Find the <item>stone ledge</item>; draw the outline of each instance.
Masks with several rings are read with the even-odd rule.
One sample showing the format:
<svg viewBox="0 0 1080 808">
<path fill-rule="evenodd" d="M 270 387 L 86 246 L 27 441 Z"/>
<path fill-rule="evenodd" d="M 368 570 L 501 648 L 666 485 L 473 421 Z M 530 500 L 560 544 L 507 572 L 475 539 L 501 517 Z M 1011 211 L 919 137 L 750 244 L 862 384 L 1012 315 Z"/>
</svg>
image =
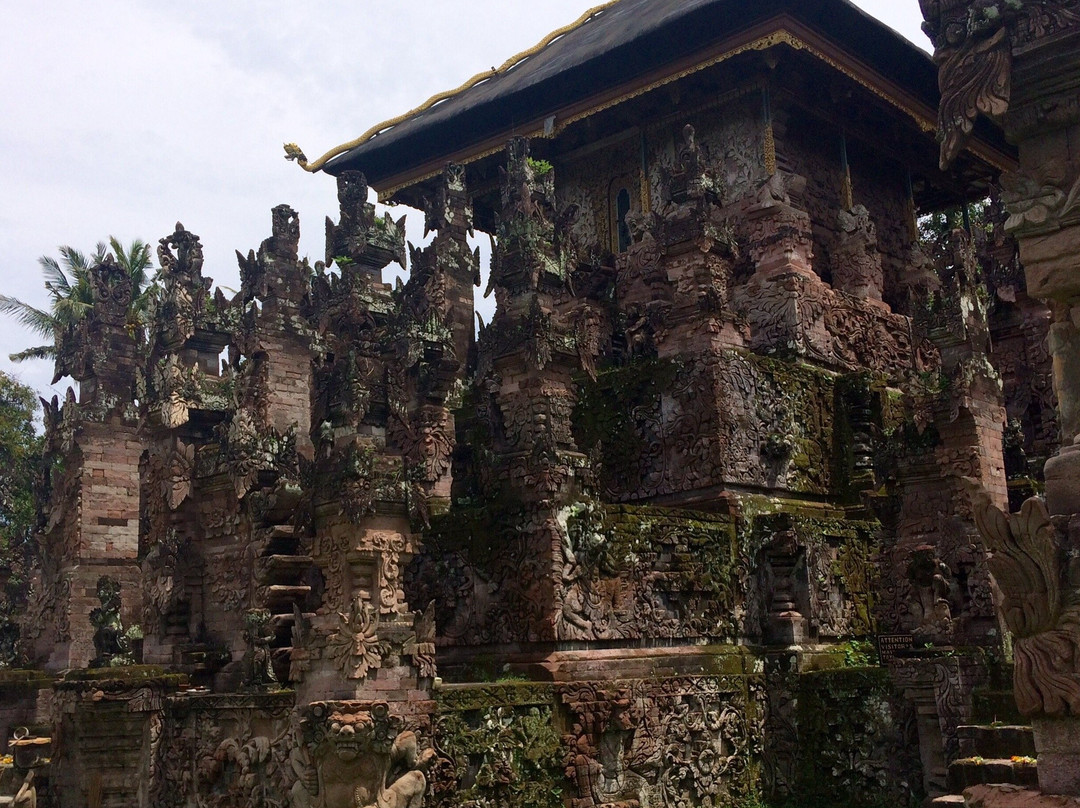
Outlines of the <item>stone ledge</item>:
<svg viewBox="0 0 1080 808">
<path fill-rule="evenodd" d="M 964 793 L 964 803 L 967 808 L 1080 808 L 1080 798 L 1056 795 L 1048 795 L 1041 792 L 1012 785 L 980 785 L 967 789 Z"/>
<path fill-rule="evenodd" d="M 52 686 L 56 679 L 56 675 L 40 670 L 0 670 L 0 693 L 9 690 L 22 690 L 39 689 Z"/>
<path fill-rule="evenodd" d="M 167 689 L 178 689 L 187 684 L 187 678 L 184 674 L 168 673 L 161 667 L 153 666 L 122 666 L 124 667 L 93 669 L 71 669 L 63 672 L 53 685 L 58 689 L 86 689 L 90 687 L 117 690 L 133 686 L 142 686 L 155 685 Z"/>
</svg>

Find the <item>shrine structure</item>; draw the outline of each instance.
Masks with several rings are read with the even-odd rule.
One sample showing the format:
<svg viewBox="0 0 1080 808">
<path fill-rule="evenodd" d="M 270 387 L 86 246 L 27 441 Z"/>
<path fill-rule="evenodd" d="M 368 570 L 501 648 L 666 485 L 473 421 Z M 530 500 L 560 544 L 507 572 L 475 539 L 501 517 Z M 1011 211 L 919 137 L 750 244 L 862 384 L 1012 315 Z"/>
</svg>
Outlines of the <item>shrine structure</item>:
<svg viewBox="0 0 1080 808">
<path fill-rule="evenodd" d="M 844 0 L 621 0 L 594 10 L 519 58 L 313 162 L 291 144 L 288 158 L 336 179 L 341 213 L 326 223 L 326 255 L 314 265 L 298 255 L 299 214 L 284 204 L 272 210 L 271 236 L 239 259 L 242 289 L 229 300 L 204 273 L 202 245 L 182 224 L 159 242 L 162 290 L 145 343 L 125 327 L 126 277 L 109 261 L 94 269 L 95 307 L 78 326 L 58 335 L 57 374 L 79 381 L 79 394 L 45 403 L 50 464 L 41 518 L 42 570 L 21 636 L 29 670 L 0 672 L 0 733 L 19 733 L 26 771 L 40 803 L 68 806 L 378 808 L 909 805 L 913 795 L 946 804 L 987 776 L 975 761 L 997 760 L 995 776 L 1035 786 L 1030 714 L 1075 702 L 1075 673 L 1061 692 L 1043 687 L 1061 665 L 1017 623 L 1024 586 L 1003 567 L 1008 536 L 1066 525 L 1080 480 L 1058 438 L 1076 435 L 1074 287 L 1039 269 L 1044 254 L 1064 255 L 1074 233 L 1009 190 L 1021 165 L 1058 170 L 1023 139 L 1041 131 L 1038 80 L 1008 133 L 971 115 L 955 137 L 944 105 L 947 161 L 939 161 L 938 109 L 953 87 L 925 53 Z M 986 201 L 976 221 L 926 237 L 919 215 Z M 492 322 L 473 324 L 483 233 L 491 237 Z M 407 245 L 403 217 L 376 214 L 370 189 L 385 203 L 421 209 L 430 243 Z M 1051 628 L 1072 638 L 1071 573 L 1061 572 Z M 1045 475 L 1054 522 L 1030 504 L 1023 529 L 1003 515 L 1043 489 Z M 1061 222 L 1077 208 L 1075 188 L 1053 198 Z M 383 273 L 393 262 L 409 269 L 408 282 L 390 285 Z M 929 11 L 933 26 L 965 4 L 942 2 Z M 1013 700 L 1012 656 L 1030 664 Z"/>
</svg>

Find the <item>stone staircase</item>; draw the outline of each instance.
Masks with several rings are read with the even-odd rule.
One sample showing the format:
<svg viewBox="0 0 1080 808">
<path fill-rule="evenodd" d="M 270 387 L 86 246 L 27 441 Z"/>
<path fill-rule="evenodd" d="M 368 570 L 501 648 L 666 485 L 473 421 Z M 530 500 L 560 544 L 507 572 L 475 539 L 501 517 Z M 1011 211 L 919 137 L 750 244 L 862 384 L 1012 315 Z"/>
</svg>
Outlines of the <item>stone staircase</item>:
<svg viewBox="0 0 1080 808">
<path fill-rule="evenodd" d="M 312 585 L 313 559 L 306 551 L 304 539 L 291 524 L 277 524 L 269 527 L 269 537 L 262 554 L 255 564 L 260 606 L 270 612 L 274 639 L 271 644 L 274 669 L 279 681 L 287 682 L 292 648 L 293 627 L 298 613 L 309 619 L 314 616 L 310 601 L 321 596 Z"/>
<path fill-rule="evenodd" d="M 933 806 L 964 806 L 963 791 L 971 786 L 989 784 L 1008 784 L 1031 788 L 1038 788 L 1038 775 L 1035 761 L 1036 753 L 1033 732 L 1030 726 L 991 724 L 959 726 L 958 733 L 960 756 L 948 766 L 947 782 L 950 793 L 933 799 L 928 803 Z"/>
</svg>

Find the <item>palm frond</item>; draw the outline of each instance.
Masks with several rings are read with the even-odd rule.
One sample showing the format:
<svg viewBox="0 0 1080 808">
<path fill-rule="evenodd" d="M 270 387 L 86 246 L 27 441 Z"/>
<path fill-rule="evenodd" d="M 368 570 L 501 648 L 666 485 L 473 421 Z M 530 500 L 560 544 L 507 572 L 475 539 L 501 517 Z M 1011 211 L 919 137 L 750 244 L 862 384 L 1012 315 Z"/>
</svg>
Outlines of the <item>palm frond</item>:
<svg viewBox="0 0 1080 808">
<path fill-rule="evenodd" d="M 77 249 L 68 245 L 63 245 L 58 248 L 67 269 L 72 275 L 76 275 L 80 269 L 84 271 L 89 268 L 89 264 L 85 255 Z"/>
<path fill-rule="evenodd" d="M 57 354 L 56 346 L 52 345 L 45 345 L 27 349 L 9 355 L 9 360 L 13 362 L 21 362 L 34 359 L 55 359 Z"/>
<path fill-rule="evenodd" d="M 32 331 L 43 336 L 52 336 L 57 323 L 57 318 L 51 314 L 10 296 L 0 295 L 0 313 L 11 315 L 18 322 Z"/>
<path fill-rule="evenodd" d="M 93 305 L 92 300 L 82 300 L 73 296 L 58 300 L 53 309 L 54 313 L 52 319 L 59 324 L 73 324 L 78 322 L 91 310 Z"/>
<path fill-rule="evenodd" d="M 75 325 L 92 311 L 95 298 L 92 270 L 107 259 L 111 250 L 117 262 L 132 280 L 132 296 L 130 304 L 129 318 L 134 326 L 141 328 L 154 293 L 150 276 L 154 264 L 151 244 L 139 239 L 134 239 L 126 249 L 117 237 L 110 236 L 107 242 L 98 242 L 92 254 L 88 255 L 69 245 L 59 246 L 60 260 L 44 255 L 39 261 L 51 302 L 49 310 L 38 309 L 13 297 L 0 295 L 0 314 L 7 314 L 26 327 L 43 336 L 54 338 L 58 330 Z M 55 356 L 55 347 L 41 346 L 12 355 L 14 361 Z"/>
<path fill-rule="evenodd" d="M 50 289 L 50 293 L 55 297 L 67 293 L 71 287 L 71 283 L 66 272 L 61 268 L 56 260 L 50 256 L 41 256 L 38 261 L 46 281 L 46 286 Z"/>
<path fill-rule="evenodd" d="M 153 268 L 153 261 L 151 245 L 140 239 L 134 239 L 126 250 L 122 244 L 115 236 L 110 236 L 109 243 L 118 262 L 132 280 L 133 287 L 132 292 L 133 302 L 144 292 L 150 280 L 148 270 Z"/>
</svg>

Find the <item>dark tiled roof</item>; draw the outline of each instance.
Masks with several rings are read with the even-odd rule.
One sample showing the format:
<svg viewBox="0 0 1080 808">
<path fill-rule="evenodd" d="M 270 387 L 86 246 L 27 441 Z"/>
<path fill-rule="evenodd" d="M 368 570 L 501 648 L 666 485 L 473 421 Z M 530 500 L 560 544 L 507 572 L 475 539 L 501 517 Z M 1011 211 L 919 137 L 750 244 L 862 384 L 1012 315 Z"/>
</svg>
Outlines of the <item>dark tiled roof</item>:
<svg viewBox="0 0 1080 808">
<path fill-rule="evenodd" d="M 785 12 L 828 38 L 915 97 L 936 108 L 938 97 L 936 68 L 926 53 L 846 0 L 622 0 L 593 19 L 561 37 L 519 65 L 419 113 L 330 161 L 324 169 L 332 175 L 349 168 L 363 170 L 372 184 L 450 154 L 455 151 L 513 131 L 515 127 L 541 119 L 561 109 L 627 83 L 701 51 L 718 42 Z"/>
</svg>

